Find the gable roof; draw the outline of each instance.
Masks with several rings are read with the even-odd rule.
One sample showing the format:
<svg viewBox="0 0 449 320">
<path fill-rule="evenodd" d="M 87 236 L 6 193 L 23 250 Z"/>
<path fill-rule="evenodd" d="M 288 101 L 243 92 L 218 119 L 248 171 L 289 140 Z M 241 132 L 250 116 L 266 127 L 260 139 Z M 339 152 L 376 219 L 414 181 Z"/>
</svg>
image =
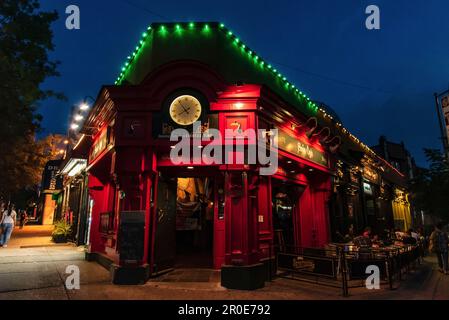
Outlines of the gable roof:
<svg viewBox="0 0 449 320">
<path fill-rule="evenodd" d="M 352 150 L 361 151 L 372 157 L 377 158 L 392 170 L 401 175 L 395 168 L 390 165 L 365 144 L 347 130 L 336 115 L 314 102 L 275 68 L 263 59 L 222 23 L 216 22 L 181 22 L 177 23 L 153 23 L 142 33 L 139 42 L 131 54 L 127 58 L 115 83 L 116 86 L 127 85 L 137 85 L 143 82 L 152 71 L 165 64 L 179 60 L 194 60 L 204 63 L 213 69 L 219 74 L 230 84 L 244 83 L 264 85 L 268 87 L 305 116 L 316 117 L 321 125 L 330 127 L 333 133 L 341 136 L 343 141 L 350 143 L 344 147 L 346 153 Z"/>
<path fill-rule="evenodd" d="M 220 74 L 229 84 L 246 83 L 266 85 L 299 111 L 307 116 L 315 116 L 319 107 L 297 87 L 278 71 L 247 46 L 230 30 L 223 23 L 209 22 L 191 23 L 154 23 L 142 34 L 141 39 L 132 53 L 128 56 L 120 74 L 115 83 L 117 85 L 127 84 L 136 85 L 141 83 L 146 76 L 161 65 L 178 60 L 195 60 L 206 64 Z"/>
</svg>

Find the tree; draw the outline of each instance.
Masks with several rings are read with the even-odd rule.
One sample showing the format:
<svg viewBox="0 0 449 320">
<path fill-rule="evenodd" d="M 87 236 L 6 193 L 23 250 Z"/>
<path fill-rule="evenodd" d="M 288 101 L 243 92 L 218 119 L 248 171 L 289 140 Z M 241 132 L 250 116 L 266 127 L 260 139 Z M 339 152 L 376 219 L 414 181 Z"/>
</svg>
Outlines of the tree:
<svg viewBox="0 0 449 320">
<path fill-rule="evenodd" d="M 412 183 L 413 198 L 416 208 L 425 212 L 446 222 L 449 222 L 449 162 L 439 150 L 429 149 L 424 149 L 428 162 L 429 160 L 430 165 L 428 169 L 421 169 L 417 176 Z"/>
<path fill-rule="evenodd" d="M 64 141 L 66 137 L 59 135 L 50 135 L 36 142 L 33 140 L 27 144 L 23 144 L 15 148 L 15 155 L 9 159 L 9 154 L 4 157 L 11 161 L 16 161 L 16 165 L 10 167 L 12 171 L 4 175 L 0 175 L 0 185 L 7 186 L 2 189 L 6 194 L 10 195 L 10 200 L 20 208 L 26 208 L 30 202 L 35 202 L 44 169 L 47 162 L 54 159 L 62 158 L 65 146 Z"/>
<path fill-rule="evenodd" d="M 42 90 L 40 86 L 46 78 L 58 75 L 57 68 L 58 63 L 49 60 L 48 53 L 54 49 L 52 32 L 50 26 L 58 17 L 57 12 L 41 12 L 38 0 L 1 0 L 0 5 L 0 174 L 0 195 L 8 199 L 16 192 L 22 189 L 33 185 L 40 179 L 40 175 L 36 171 L 46 159 L 43 156 L 41 143 L 35 141 L 35 135 L 40 129 L 41 116 L 36 112 L 39 102 L 53 96 L 62 100 L 63 96 L 52 91 Z"/>
</svg>

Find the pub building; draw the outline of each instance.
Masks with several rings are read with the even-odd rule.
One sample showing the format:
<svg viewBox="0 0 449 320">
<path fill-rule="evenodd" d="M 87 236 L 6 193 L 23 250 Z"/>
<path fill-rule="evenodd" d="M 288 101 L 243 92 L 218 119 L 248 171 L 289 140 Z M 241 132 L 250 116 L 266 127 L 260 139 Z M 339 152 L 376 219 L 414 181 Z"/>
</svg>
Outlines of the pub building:
<svg viewBox="0 0 449 320">
<path fill-rule="evenodd" d="M 88 241 L 89 217 L 89 201 L 88 176 L 86 171 L 87 163 L 87 157 L 90 145 L 88 136 L 84 136 L 72 149 L 68 151 L 64 160 L 62 161 L 58 175 L 63 180 L 63 186 L 59 195 L 59 205 L 56 214 L 56 220 L 64 220 L 71 225 L 71 232 L 67 238 L 78 245 L 85 245 Z"/>
<path fill-rule="evenodd" d="M 403 232 L 407 231 L 412 225 L 410 207 L 408 200 L 408 186 L 406 177 L 391 164 L 380 157 L 369 149 L 361 150 L 353 143 L 351 147 L 350 141 L 345 141 L 336 156 L 335 175 L 333 181 L 333 191 L 330 202 L 330 209 L 332 240 L 338 242 L 361 234 L 366 226 L 370 226 L 374 234 L 384 237 L 395 228 Z"/>
<path fill-rule="evenodd" d="M 273 67 L 245 45 L 231 30 L 218 23 L 171 23 L 167 24 L 153 24 L 144 32 L 138 45 L 128 57 L 115 84 L 103 87 L 81 131 L 90 147 L 87 165 L 90 221 L 89 248 L 85 258 L 97 261 L 111 270 L 113 282 L 119 284 L 140 283 L 174 269 L 186 267 L 213 268 L 221 271 L 221 282 L 224 287 L 236 289 L 255 289 L 263 286 L 274 266 L 274 247 L 323 247 L 332 240 L 329 201 L 333 193 L 337 154 L 344 145 L 357 146 L 362 153 L 370 150 L 353 136 L 324 109 L 320 108 Z M 203 141 L 195 146 L 189 161 L 179 164 L 173 163 L 169 156 L 177 142 L 169 139 L 174 129 L 189 129 L 187 139 L 194 140 L 198 134 L 206 135 L 215 128 L 225 137 L 224 144 L 235 149 L 225 155 L 229 159 L 246 159 L 263 137 L 247 135 L 248 129 L 261 130 L 278 129 L 278 169 L 271 175 L 263 175 L 264 165 L 251 163 L 237 164 L 211 164 L 198 154 L 212 142 Z M 227 140 L 225 130 L 233 130 L 236 139 Z M 193 131 L 192 126 L 197 120 L 202 124 Z M 236 144 L 244 144 L 244 149 L 237 148 Z"/>
</svg>

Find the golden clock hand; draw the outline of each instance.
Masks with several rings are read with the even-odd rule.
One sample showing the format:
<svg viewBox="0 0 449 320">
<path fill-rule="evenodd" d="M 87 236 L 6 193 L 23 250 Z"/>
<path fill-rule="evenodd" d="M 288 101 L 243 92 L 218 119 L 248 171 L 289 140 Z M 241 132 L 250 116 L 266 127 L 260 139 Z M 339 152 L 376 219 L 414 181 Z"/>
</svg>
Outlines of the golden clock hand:
<svg viewBox="0 0 449 320">
<path fill-rule="evenodd" d="M 180 101 L 178 101 L 178 103 L 184 110 L 184 111 L 188 113 L 188 112 L 184 106 L 182 105 Z"/>
</svg>

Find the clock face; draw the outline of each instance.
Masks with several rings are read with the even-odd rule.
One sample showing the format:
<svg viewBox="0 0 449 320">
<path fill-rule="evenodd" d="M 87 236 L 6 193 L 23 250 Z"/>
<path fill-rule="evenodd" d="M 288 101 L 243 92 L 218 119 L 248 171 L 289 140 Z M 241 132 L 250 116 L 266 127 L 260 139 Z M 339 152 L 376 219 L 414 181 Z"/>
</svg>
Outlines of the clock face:
<svg viewBox="0 0 449 320">
<path fill-rule="evenodd" d="M 169 111 L 171 119 L 176 123 L 180 125 L 186 126 L 192 124 L 200 118 L 202 110 L 201 104 L 198 99 L 192 96 L 188 95 L 183 95 L 173 99 L 175 100 L 171 103 Z"/>
</svg>

